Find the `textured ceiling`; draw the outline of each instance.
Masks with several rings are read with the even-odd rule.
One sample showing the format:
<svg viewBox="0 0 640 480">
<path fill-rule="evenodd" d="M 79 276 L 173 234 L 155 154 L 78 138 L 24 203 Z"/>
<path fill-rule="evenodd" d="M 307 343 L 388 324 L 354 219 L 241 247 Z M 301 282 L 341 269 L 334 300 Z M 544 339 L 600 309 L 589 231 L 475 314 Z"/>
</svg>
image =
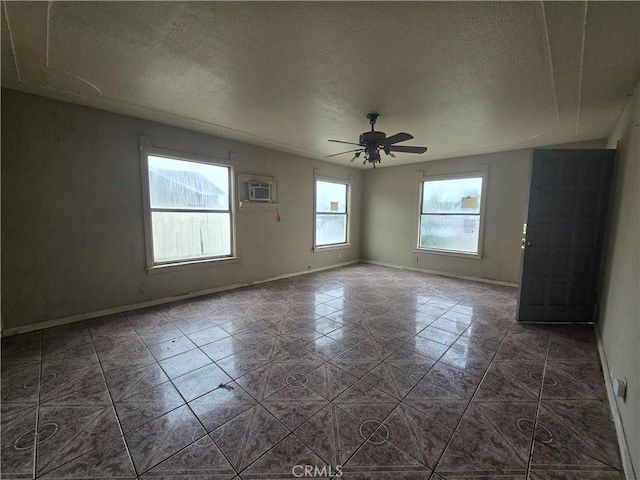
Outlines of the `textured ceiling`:
<svg viewBox="0 0 640 480">
<path fill-rule="evenodd" d="M 397 154 L 395 159 L 383 158 L 382 166 L 607 137 L 640 76 L 640 2 L 41 2 L 3 2 L 2 35 L 2 86 L 172 124 L 315 158 L 351 149 L 326 140 L 335 139 L 356 142 L 360 133 L 369 129 L 365 113 L 373 111 L 382 114 L 375 128 L 390 135 L 404 130 L 416 138 L 403 144 L 429 146 L 424 155 Z M 336 163 L 349 164 L 351 154 L 326 159 Z"/>
</svg>

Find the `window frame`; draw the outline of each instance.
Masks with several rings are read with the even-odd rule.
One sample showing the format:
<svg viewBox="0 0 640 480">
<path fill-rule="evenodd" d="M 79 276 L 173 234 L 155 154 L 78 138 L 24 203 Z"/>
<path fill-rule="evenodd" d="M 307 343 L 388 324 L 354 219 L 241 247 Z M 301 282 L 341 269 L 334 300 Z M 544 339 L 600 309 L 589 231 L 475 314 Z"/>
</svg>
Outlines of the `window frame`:
<svg viewBox="0 0 640 480">
<path fill-rule="evenodd" d="M 236 219 L 235 162 L 214 157 L 154 147 L 152 146 L 148 137 L 140 136 L 140 151 L 143 203 L 145 242 L 146 270 L 148 274 L 162 273 L 172 271 L 228 264 L 239 263 L 236 246 Z M 149 165 L 149 156 L 163 157 L 177 160 L 229 168 L 229 210 L 151 208 Z M 153 211 L 193 212 L 205 213 L 210 212 L 230 213 L 230 255 L 185 259 L 170 261 L 156 262 L 154 256 L 152 215 Z"/>
<path fill-rule="evenodd" d="M 417 179 L 417 218 L 415 236 L 414 253 L 424 253 L 477 259 L 481 259 L 483 255 L 483 247 L 484 227 L 486 212 L 487 195 L 488 173 L 488 165 L 482 165 L 480 171 L 426 176 L 423 172 L 418 172 Z M 458 213 L 444 214 L 447 215 L 479 215 L 478 239 L 477 252 L 467 252 L 454 250 L 423 247 L 420 246 L 424 187 L 424 182 L 435 181 L 465 179 L 468 178 L 482 178 L 482 183 L 480 205 L 480 210 L 478 214 Z"/>
<path fill-rule="evenodd" d="M 345 248 L 351 247 L 350 238 L 351 240 L 350 227 L 351 217 L 350 213 L 351 209 L 351 189 L 352 185 L 351 178 L 345 179 L 325 176 L 314 174 L 313 191 L 313 224 L 312 251 L 321 251 Z M 343 185 L 346 185 L 346 194 L 345 213 L 320 212 L 321 215 L 329 214 L 330 215 L 342 215 L 346 216 L 346 235 L 345 242 L 322 245 L 317 245 L 317 217 L 318 213 L 317 208 L 317 187 L 318 181 Z"/>
</svg>

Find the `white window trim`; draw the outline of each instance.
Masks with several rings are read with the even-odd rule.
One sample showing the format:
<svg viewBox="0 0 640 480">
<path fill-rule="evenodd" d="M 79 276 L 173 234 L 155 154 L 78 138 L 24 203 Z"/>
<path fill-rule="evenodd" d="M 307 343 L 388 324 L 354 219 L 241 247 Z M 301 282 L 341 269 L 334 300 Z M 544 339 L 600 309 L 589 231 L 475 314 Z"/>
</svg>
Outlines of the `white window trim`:
<svg viewBox="0 0 640 480">
<path fill-rule="evenodd" d="M 154 147 L 151 143 L 150 136 L 140 135 L 140 155 L 143 201 L 143 212 L 145 240 L 146 270 L 148 274 L 153 274 L 222 265 L 236 264 L 240 262 L 240 258 L 237 254 L 236 239 L 236 218 L 235 163 L 232 159 L 227 160 L 208 156 Z M 155 263 L 154 259 L 150 196 L 148 155 L 166 157 L 227 167 L 230 171 L 229 185 L 230 191 L 230 202 L 229 207 L 231 218 L 230 232 L 231 236 L 231 256 L 215 257 L 163 263 Z M 234 154 L 230 152 L 233 159 Z"/>
<path fill-rule="evenodd" d="M 461 257 L 472 259 L 481 259 L 483 255 L 483 248 L 484 228 L 487 198 L 486 194 L 487 190 L 489 164 L 482 164 L 480 171 L 427 176 L 422 170 L 416 173 L 417 184 L 416 217 L 414 236 L 415 241 L 414 245 L 413 252 L 417 254 L 432 254 L 448 256 Z M 480 204 L 479 223 L 478 253 L 473 253 L 420 247 L 420 229 L 422 212 L 423 182 L 427 181 L 448 180 L 471 178 L 476 178 L 482 176 L 481 206 Z"/>
<path fill-rule="evenodd" d="M 334 250 L 340 249 L 349 248 L 352 246 L 350 240 L 351 236 L 350 232 L 351 218 L 351 191 L 352 187 L 351 176 L 347 179 L 326 176 L 314 174 L 313 187 L 313 219 L 312 252 Z M 317 246 L 316 243 L 316 237 L 317 193 L 317 181 L 341 184 L 347 186 L 346 213 L 347 218 L 346 235 L 346 241 L 343 243 L 332 244 Z"/>
</svg>

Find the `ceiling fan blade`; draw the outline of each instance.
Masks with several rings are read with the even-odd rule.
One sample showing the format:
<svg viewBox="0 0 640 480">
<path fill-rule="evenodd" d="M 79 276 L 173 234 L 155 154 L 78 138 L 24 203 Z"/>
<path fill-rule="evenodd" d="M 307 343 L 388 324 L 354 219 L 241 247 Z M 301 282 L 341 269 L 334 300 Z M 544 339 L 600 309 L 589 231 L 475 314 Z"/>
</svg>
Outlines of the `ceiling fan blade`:
<svg viewBox="0 0 640 480">
<path fill-rule="evenodd" d="M 355 143 L 343 141 L 337 140 L 327 140 L 330 142 L 340 143 L 352 145 L 361 146 L 359 143 Z"/>
<path fill-rule="evenodd" d="M 427 147 L 408 146 L 391 146 L 389 151 L 395 152 L 408 153 L 421 154 L 426 152 L 427 151 Z"/>
<path fill-rule="evenodd" d="M 401 132 L 386 138 L 384 142 L 385 144 L 390 145 L 401 142 L 413 139 L 414 137 L 407 133 Z"/>
<path fill-rule="evenodd" d="M 359 158 L 361 154 L 362 154 L 364 150 L 361 149 L 356 152 L 354 156 L 351 160 L 350 162 L 352 163 L 353 162 L 358 158 Z"/>
<path fill-rule="evenodd" d="M 353 152 L 362 151 L 362 149 L 356 149 L 348 151 L 347 151 L 334 154 L 325 156 L 323 157 L 326 158 L 331 157 L 344 154 L 347 153 Z"/>
</svg>

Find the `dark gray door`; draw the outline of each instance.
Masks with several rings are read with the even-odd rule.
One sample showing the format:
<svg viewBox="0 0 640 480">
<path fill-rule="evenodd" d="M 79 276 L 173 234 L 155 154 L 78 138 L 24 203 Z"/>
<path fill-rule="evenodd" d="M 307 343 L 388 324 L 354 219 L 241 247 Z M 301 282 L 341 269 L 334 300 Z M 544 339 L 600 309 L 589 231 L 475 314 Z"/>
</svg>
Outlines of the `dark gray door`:
<svg viewBox="0 0 640 480">
<path fill-rule="evenodd" d="M 523 251 L 517 317 L 518 321 L 547 322 L 591 322 L 597 299 L 597 290 L 601 255 L 615 150 L 550 150 L 542 149 L 533 151 L 526 224 L 523 230 Z"/>
</svg>

